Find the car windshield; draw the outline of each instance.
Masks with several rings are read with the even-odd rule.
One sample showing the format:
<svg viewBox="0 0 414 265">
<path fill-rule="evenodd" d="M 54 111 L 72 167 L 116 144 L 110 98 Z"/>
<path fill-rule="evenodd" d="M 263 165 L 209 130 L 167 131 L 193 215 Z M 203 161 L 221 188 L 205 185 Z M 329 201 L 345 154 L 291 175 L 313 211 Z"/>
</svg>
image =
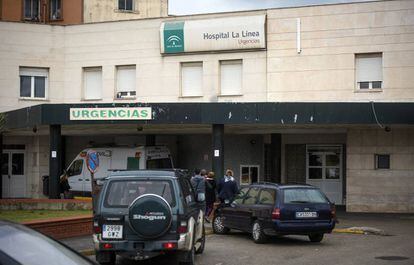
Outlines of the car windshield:
<svg viewBox="0 0 414 265">
<path fill-rule="evenodd" d="M 138 197 L 145 194 L 154 194 L 158 195 L 162 197 L 169 203 L 171 207 L 175 205 L 171 181 L 167 180 L 119 180 L 111 181 L 109 185 L 108 189 L 106 193 L 105 204 L 108 207 L 127 207 Z"/>
<path fill-rule="evenodd" d="M 318 190 L 316 189 L 296 188 L 293 188 L 289 189 L 285 189 L 284 192 L 284 203 L 328 203 L 328 201 L 324 195 Z"/>
<path fill-rule="evenodd" d="M 91 265 L 92 263 L 75 252 L 59 243 L 39 233 L 19 225 L 7 224 L 2 224 L 0 227 L 0 251 L 4 253 L 21 264 L 30 265 L 58 264 L 73 265 Z"/>
</svg>

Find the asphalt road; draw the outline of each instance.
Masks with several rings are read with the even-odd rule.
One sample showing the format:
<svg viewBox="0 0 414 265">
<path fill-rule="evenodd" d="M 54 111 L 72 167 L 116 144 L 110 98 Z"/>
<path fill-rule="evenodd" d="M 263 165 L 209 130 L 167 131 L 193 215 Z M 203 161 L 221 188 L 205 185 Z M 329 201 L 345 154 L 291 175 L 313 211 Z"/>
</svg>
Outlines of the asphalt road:
<svg viewBox="0 0 414 265">
<path fill-rule="evenodd" d="M 388 236 L 343 234 L 330 234 L 325 236 L 324 240 L 320 243 L 311 243 L 306 237 L 292 236 L 272 239 L 266 244 L 259 245 L 252 242 L 248 234 L 238 232 L 234 232 L 226 236 L 214 235 L 208 235 L 205 252 L 201 255 L 196 256 L 196 263 L 199 265 L 233 265 L 256 264 L 333 264 L 337 265 L 342 264 L 373 264 L 377 265 L 386 264 L 414 264 L 414 238 L 411 233 L 398 235 Z M 147 265 L 154 264 L 160 265 L 169 264 L 168 257 L 160 257 L 151 261 L 139 262 L 118 258 L 117 264 L 121 265 L 143 264 Z"/>
</svg>

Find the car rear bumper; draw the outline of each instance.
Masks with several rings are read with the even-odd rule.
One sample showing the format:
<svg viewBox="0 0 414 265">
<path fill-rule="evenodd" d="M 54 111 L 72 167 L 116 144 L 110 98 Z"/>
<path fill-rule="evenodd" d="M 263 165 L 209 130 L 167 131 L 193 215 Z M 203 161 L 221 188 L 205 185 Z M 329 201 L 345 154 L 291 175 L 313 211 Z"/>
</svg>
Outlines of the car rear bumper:
<svg viewBox="0 0 414 265">
<path fill-rule="evenodd" d="M 273 225 L 270 230 L 272 230 L 276 234 L 294 234 L 303 235 L 303 234 L 307 235 L 313 233 L 331 233 L 335 226 L 335 220 L 323 221 L 325 220 L 304 221 L 300 220 L 300 221 L 295 220 L 291 221 L 286 221 L 274 220 Z M 266 232 L 272 232 L 268 230 L 270 229 L 266 229 Z"/>
<path fill-rule="evenodd" d="M 93 236 L 94 246 L 96 251 L 110 251 L 120 255 L 130 257 L 128 258 L 141 257 L 137 259 L 145 259 L 150 258 L 162 253 L 173 251 L 186 251 L 190 250 L 191 242 L 190 233 L 184 233 L 179 235 L 179 238 L 175 240 L 156 240 L 144 241 L 122 240 L 103 240 L 100 236 L 100 234 L 94 234 Z M 167 249 L 163 246 L 166 243 L 171 243 L 175 246 L 173 248 Z M 109 244 L 112 246 L 109 248 L 104 248 L 105 244 Z"/>
</svg>

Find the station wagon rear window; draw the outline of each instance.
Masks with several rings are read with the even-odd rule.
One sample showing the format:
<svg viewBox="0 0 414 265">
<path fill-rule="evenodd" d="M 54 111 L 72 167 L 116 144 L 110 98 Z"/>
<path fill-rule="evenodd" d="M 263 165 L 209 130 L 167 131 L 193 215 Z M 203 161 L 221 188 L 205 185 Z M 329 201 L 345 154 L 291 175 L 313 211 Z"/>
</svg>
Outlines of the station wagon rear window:
<svg viewBox="0 0 414 265">
<path fill-rule="evenodd" d="M 306 189 L 302 188 L 298 189 L 292 189 L 284 189 L 284 202 L 285 204 L 294 203 L 328 203 L 328 201 L 326 198 L 319 190 L 315 189 Z"/>
<path fill-rule="evenodd" d="M 145 194 L 155 194 L 160 196 L 164 198 L 170 205 L 172 208 L 175 204 L 173 193 L 172 182 L 168 180 L 120 180 L 118 181 L 111 181 L 107 190 L 105 199 L 104 203 L 106 207 L 127 207 L 138 197 Z"/>
</svg>

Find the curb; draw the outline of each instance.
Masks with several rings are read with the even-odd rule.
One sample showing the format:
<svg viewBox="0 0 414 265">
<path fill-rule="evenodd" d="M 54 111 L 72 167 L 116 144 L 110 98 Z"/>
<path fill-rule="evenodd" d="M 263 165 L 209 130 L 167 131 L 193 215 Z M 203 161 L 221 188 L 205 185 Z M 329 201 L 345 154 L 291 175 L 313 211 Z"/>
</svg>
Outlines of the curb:
<svg viewBox="0 0 414 265">
<path fill-rule="evenodd" d="M 86 249 L 78 251 L 79 253 L 85 256 L 90 256 L 95 255 L 95 250 L 93 249 Z"/>
<path fill-rule="evenodd" d="M 349 228 L 337 228 L 332 231 L 335 233 L 343 233 L 350 234 L 369 235 L 387 236 L 391 236 L 383 230 L 371 227 L 351 227 Z"/>
<path fill-rule="evenodd" d="M 335 229 L 331 232 L 336 233 L 353 234 L 364 234 L 366 233 L 362 230 L 353 229 L 347 228 L 337 228 L 339 229 Z"/>
</svg>

